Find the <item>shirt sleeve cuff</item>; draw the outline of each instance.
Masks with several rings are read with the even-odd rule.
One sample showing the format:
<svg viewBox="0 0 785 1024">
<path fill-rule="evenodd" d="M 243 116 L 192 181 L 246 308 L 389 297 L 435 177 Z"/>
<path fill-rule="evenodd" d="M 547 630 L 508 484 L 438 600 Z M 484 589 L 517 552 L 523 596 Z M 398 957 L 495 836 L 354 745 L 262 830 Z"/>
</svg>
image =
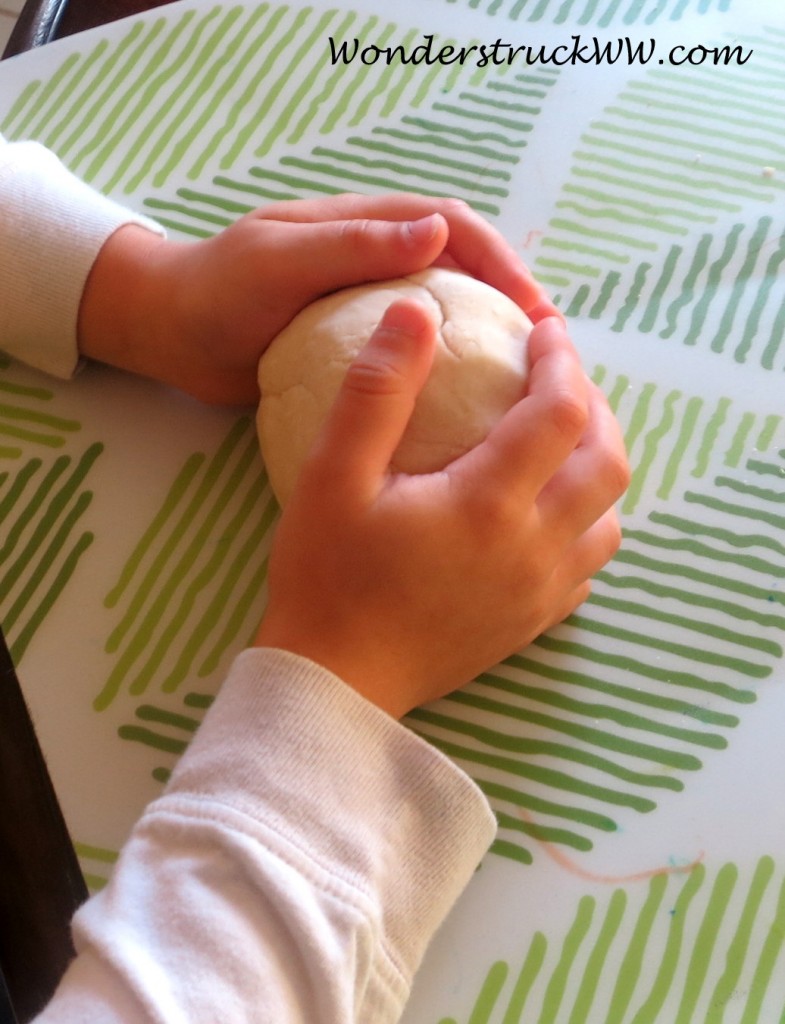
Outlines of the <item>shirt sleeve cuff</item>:
<svg viewBox="0 0 785 1024">
<path fill-rule="evenodd" d="M 0 305 L 0 349 L 31 366 L 63 379 L 72 376 L 80 362 L 77 346 L 77 320 L 82 293 L 94 262 L 104 243 L 118 228 L 132 222 L 162 235 L 164 230 L 152 220 L 127 209 L 89 187 L 67 169 L 49 150 L 35 142 L 6 143 L 0 138 L 0 278 L 3 282 L 3 301 Z"/>
<path fill-rule="evenodd" d="M 413 976 L 433 935 L 472 876 L 495 835 L 496 823 L 487 801 L 475 783 L 446 756 L 360 696 L 324 668 L 288 652 L 270 649 L 253 649 L 240 654 L 218 698 L 174 773 L 167 793 L 215 798 L 265 823 L 273 833 L 286 837 L 323 869 L 370 894 L 378 907 L 386 943 L 407 976 Z"/>
</svg>

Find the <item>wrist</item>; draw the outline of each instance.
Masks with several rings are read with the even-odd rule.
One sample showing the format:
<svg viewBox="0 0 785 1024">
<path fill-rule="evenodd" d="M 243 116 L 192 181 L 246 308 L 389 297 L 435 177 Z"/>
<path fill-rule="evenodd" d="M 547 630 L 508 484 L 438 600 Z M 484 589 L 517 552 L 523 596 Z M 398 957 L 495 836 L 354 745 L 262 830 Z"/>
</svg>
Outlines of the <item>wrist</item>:
<svg viewBox="0 0 785 1024">
<path fill-rule="evenodd" d="M 257 632 L 253 646 L 277 649 L 305 658 L 336 676 L 348 687 L 394 719 L 400 719 L 411 710 L 415 703 L 407 699 L 408 693 L 402 684 L 401 673 L 394 674 L 383 663 L 381 645 L 375 645 L 375 650 L 362 653 L 356 643 L 342 644 L 332 637 L 321 640 L 316 631 L 310 631 L 307 636 L 297 629 L 287 628 L 286 623 L 277 621 L 275 617 L 265 616 Z"/>
<path fill-rule="evenodd" d="M 167 308 L 160 257 L 169 243 L 159 235 L 137 224 L 126 224 L 117 229 L 104 243 L 91 269 L 81 298 L 77 326 L 77 344 L 81 355 L 119 368 L 155 378 L 155 353 L 158 348 L 157 336 L 165 320 Z"/>
</svg>

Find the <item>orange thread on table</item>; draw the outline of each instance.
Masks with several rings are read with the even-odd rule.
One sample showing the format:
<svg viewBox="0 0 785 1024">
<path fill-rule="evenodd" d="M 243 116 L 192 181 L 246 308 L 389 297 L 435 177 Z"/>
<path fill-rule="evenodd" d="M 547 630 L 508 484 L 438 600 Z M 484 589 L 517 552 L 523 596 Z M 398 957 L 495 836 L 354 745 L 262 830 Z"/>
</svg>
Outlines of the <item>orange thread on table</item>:
<svg viewBox="0 0 785 1024">
<path fill-rule="evenodd" d="M 687 873 L 695 869 L 703 860 L 705 856 L 705 851 L 701 851 L 695 859 L 688 864 L 679 866 L 675 865 L 651 869 L 625 875 L 610 875 L 592 872 L 579 866 L 576 862 L 554 844 L 546 840 L 534 836 L 535 841 L 539 843 L 547 854 L 561 867 L 573 874 L 585 880 L 610 884 L 621 884 L 647 880 L 664 874 Z M 528 824 L 533 825 L 537 824 L 526 811 L 519 809 L 520 817 Z"/>
</svg>

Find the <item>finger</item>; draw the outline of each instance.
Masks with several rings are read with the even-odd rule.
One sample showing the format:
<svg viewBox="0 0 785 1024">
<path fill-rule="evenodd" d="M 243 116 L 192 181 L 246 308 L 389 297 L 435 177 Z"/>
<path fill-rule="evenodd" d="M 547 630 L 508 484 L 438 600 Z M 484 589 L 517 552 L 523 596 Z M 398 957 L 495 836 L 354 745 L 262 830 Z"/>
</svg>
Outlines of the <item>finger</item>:
<svg viewBox="0 0 785 1024">
<path fill-rule="evenodd" d="M 328 220 L 336 221 L 368 218 L 400 221 L 419 218 L 438 212 L 457 202 L 449 199 L 404 192 L 376 195 L 365 195 L 354 193 L 345 193 L 313 199 L 286 201 L 270 204 L 260 208 L 251 215 L 259 219 L 286 221 L 302 223 L 315 223 Z"/>
<path fill-rule="evenodd" d="M 543 290 L 503 236 L 465 202 L 451 198 L 426 196 L 404 193 L 394 193 L 378 196 L 346 194 L 315 200 L 305 200 L 276 204 L 264 208 L 255 215 L 265 219 L 279 219 L 283 221 L 314 222 L 325 220 L 382 219 L 394 221 L 418 219 L 436 213 L 441 215 L 450 228 L 445 252 L 454 263 L 472 275 L 506 294 L 527 312 L 539 310 L 542 317 L 544 305 L 554 310 L 548 315 L 560 315 L 550 303 Z"/>
<path fill-rule="evenodd" d="M 541 632 L 546 631 L 561 623 L 576 611 L 588 598 L 591 592 L 591 583 L 587 578 L 566 594 L 552 611 Z"/>
<path fill-rule="evenodd" d="M 602 392 L 593 383 L 589 389 L 589 419 L 579 444 L 542 491 L 537 502 L 543 521 L 563 525 L 568 535 L 580 536 L 611 506 L 619 499 L 628 486 L 630 472 L 621 429 Z"/>
<path fill-rule="evenodd" d="M 361 283 L 398 278 L 428 267 L 443 249 L 447 239 L 448 229 L 443 217 L 434 214 L 414 221 L 388 221 L 366 218 L 301 225 L 277 224 L 275 243 L 275 258 L 279 267 L 286 268 L 287 275 L 295 278 L 302 302 L 306 303 L 326 293 Z M 314 253 L 320 254 L 318 259 L 313 258 Z"/>
<path fill-rule="evenodd" d="M 619 517 L 615 508 L 610 508 L 591 525 L 591 527 L 566 548 L 560 564 L 561 587 L 566 592 L 571 590 L 594 577 L 616 554 L 622 541 L 622 534 Z"/>
<path fill-rule="evenodd" d="M 526 311 L 530 320 L 535 324 L 541 320 L 554 315 L 564 321 L 565 317 L 561 312 L 553 303 L 542 288 L 539 301 L 533 306 Z"/>
<path fill-rule="evenodd" d="M 391 305 L 369 341 L 349 367 L 340 391 L 309 461 L 308 473 L 328 476 L 325 486 L 343 494 L 352 492 L 365 499 L 372 499 L 383 485 L 390 462 L 411 417 L 416 399 L 426 380 L 432 363 L 436 337 L 435 328 L 426 311 L 415 302 L 400 300 Z"/>
<path fill-rule="evenodd" d="M 562 321 L 556 318 L 549 318 L 536 325 L 529 336 L 530 368 L 527 393 L 492 430 L 484 442 L 447 467 L 447 471 L 471 490 L 486 487 L 497 493 L 501 487 L 522 501 L 532 503 L 580 442 L 588 418 L 588 382 Z"/>
<path fill-rule="evenodd" d="M 592 578 L 607 564 L 616 553 L 621 542 L 621 529 L 615 509 L 611 509 L 567 549 L 558 568 L 555 583 L 557 593 L 561 592 L 564 596 L 555 603 L 547 622 L 541 627 L 544 631 L 561 622 L 575 611 L 590 595 Z"/>
</svg>

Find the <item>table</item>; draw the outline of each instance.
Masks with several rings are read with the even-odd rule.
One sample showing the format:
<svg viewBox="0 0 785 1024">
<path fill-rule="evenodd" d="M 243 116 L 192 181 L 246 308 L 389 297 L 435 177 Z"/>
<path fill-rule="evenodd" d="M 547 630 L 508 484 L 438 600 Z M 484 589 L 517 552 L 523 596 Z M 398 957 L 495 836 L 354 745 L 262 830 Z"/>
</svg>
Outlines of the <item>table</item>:
<svg viewBox="0 0 785 1024">
<path fill-rule="evenodd" d="M 458 694 L 412 714 L 408 723 L 468 769 L 489 796 L 500 823 L 499 838 L 429 953 L 404 1020 L 506 1024 L 774 1024 L 785 1012 L 785 836 L 782 633 L 785 626 L 785 441 L 781 376 L 785 360 L 783 65 L 785 10 L 763 0 L 402 0 L 390 14 L 367 0 L 303 5 L 182 2 L 55 44 L 0 64 L 0 132 L 44 140 L 93 185 L 159 218 L 177 237 L 207 236 L 247 208 L 272 199 L 399 187 L 461 195 L 497 224 L 530 262 L 569 317 L 586 362 L 621 421 L 635 473 L 621 507 L 626 541 L 577 615 Z M 137 812 L 156 794 L 262 609 L 266 558 L 277 515 L 255 444 L 252 416 L 214 410 L 97 366 L 64 387 L 9 363 L 0 374 L 0 497 L 6 526 L 0 558 L 0 610 L 90 885 L 100 887 Z M 482 45 L 501 62 L 454 61 L 440 47 Z M 504 64 L 506 45 L 541 47 L 548 62 Z M 329 38 L 365 49 L 365 63 L 331 62 Z M 397 44 L 432 61 L 386 64 L 381 50 Z M 599 66 L 592 54 L 608 45 L 619 60 Z"/>
</svg>

